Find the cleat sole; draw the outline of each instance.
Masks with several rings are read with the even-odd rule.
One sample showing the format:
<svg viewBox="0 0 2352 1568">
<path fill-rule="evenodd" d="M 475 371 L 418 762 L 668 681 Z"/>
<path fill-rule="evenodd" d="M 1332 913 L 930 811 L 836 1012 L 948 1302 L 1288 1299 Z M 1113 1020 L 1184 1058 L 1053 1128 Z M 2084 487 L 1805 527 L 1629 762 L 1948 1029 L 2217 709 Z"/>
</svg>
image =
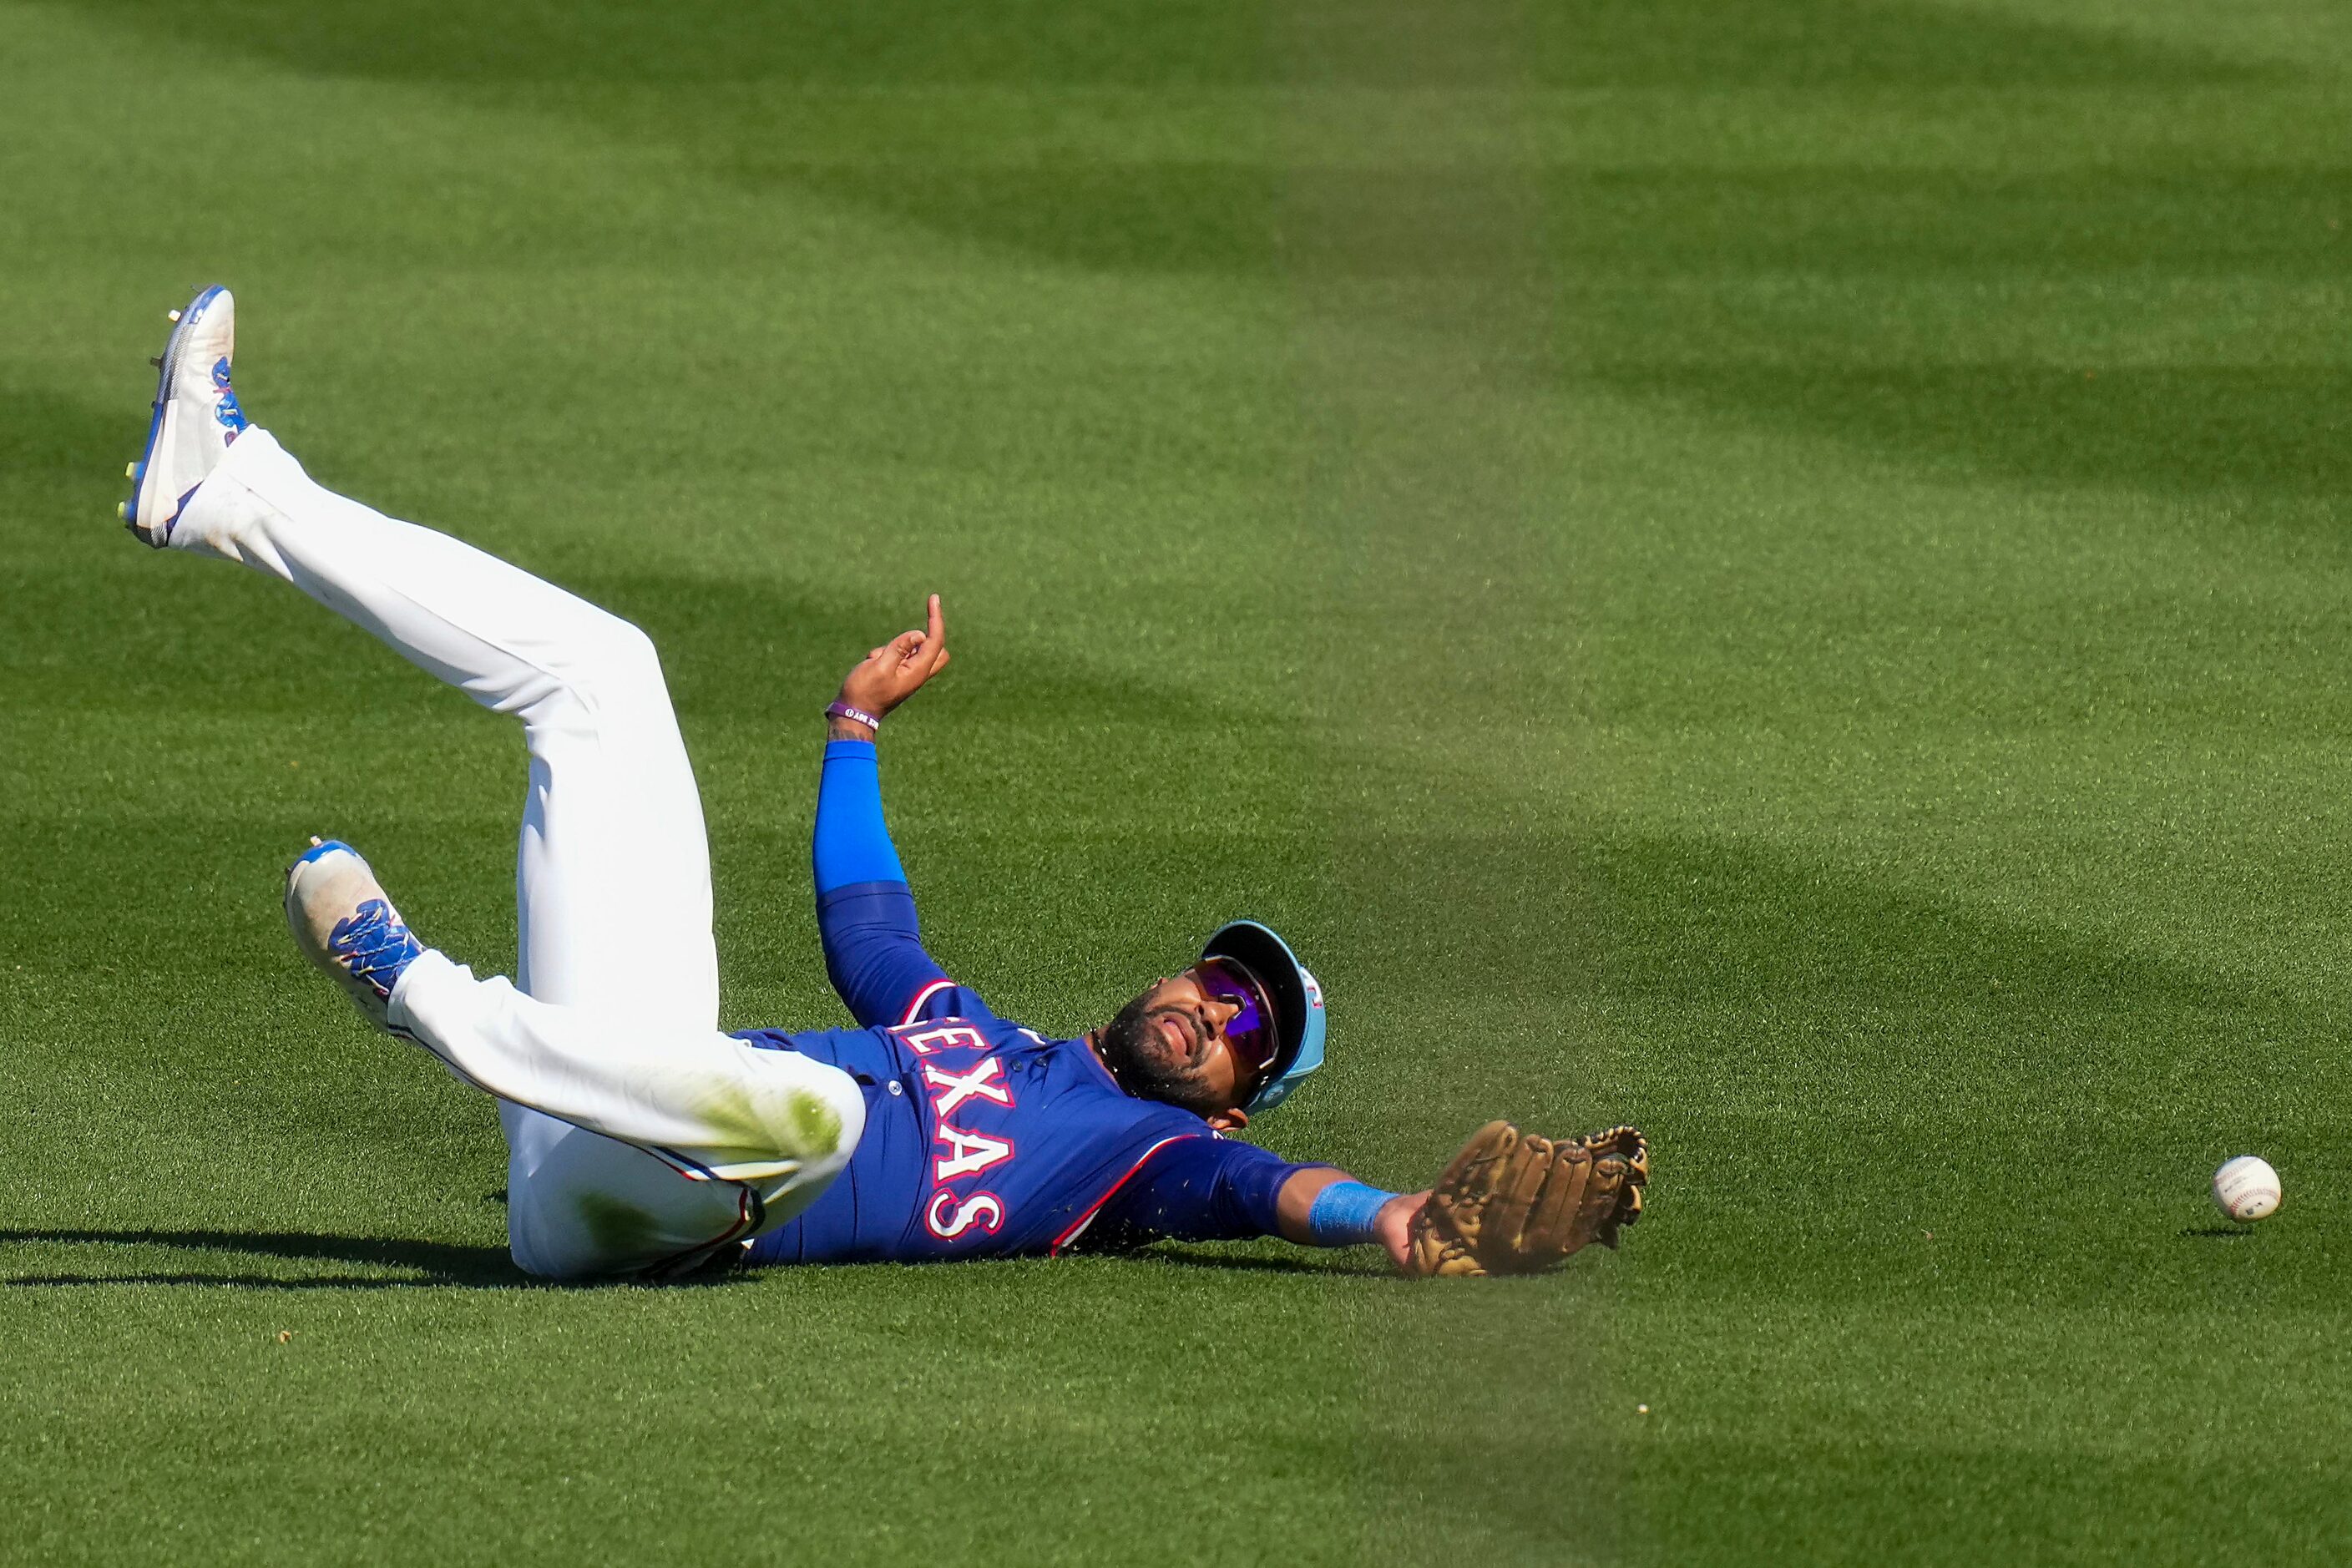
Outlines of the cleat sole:
<svg viewBox="0 0 2352 1568">
<path fill-rule="evenodd" d="M 149 363 L 158 373 L 158 384 L 144 454 L 134 465 L 138 481 L 131 500 L 118 510 L 126 526 L 151 547 L 163 548 L 169 539 L 171 521 L 165 521 L 160 529 L 142 523 L 142 513 L 157 510 L 154 498 L 146 496 L 145 468 L 163 423 L 164 412 L 184 346 L 181 328 L 190 311 L 199 313 L 221 287 L 215 284 L 198 294 L 190 308 L 167 310 L 167 318 L 174 327 L 163 355 L 152 357 Z M 184 506 L 187 497 L 182 496 L 179 503 Z"/>
</svg>

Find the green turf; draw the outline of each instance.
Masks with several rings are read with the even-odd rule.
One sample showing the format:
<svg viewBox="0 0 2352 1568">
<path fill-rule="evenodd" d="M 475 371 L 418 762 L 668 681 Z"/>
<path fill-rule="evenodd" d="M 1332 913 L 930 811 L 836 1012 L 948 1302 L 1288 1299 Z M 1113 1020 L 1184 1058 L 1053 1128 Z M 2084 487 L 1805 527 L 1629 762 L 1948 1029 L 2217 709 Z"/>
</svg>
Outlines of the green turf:
<svg viewBox="0 0 2352 1568">
<path fill-rule="evenodd" d="M 759 5 L 105 3 L 0 7 L 0 1557 L 11 1561 L 1201 1561 L 1645 1563 L 2341 1561 L 2352 1521 L 2352 1353 L 2342 1331 L 2352 1179 L 2343 1032 L 2352 968 L 2347 285 L 2352 24 L 2321 0 L 1897 0 Z M 276 872 L 311 831 L 362 844 L 430 938 L 482 968 L 510 963 L 517 737 L 274 583 L 138 548 L 111 524 L 167 307 L 215 278 L 239 289 L 244 400 L 328 484 L 506 553 L 638 619 L 660 643 L 709 808 L 729 1023 L 831 1023 L 804 882 L 817 721 L 845 666 L 942 589 L 957 668 L 891 727 L 885 784 L 937 950 L 1008 1012 L 1055 1031 L 1087 1026 L 1236 910 L 1291 931 L 1333 996 L 1333 1065 L 1260 1131 L 1280 1149 L 1405 1185 L 1489 1113 L 1557 1129 L 1634 1118 L 1658 1147 L 1654 1210 L 1623 1250 L 1537 1283 L 1408 1288 L 1354 1256 L 1176 1247 L 1140 1259 L 786 1272 L 683 1289 L 531 1288 L 504 1261 L 500 1145 L 486 1108 L 409 1051 L 367 1037 L 284 941 Z M 2200 1185 L 2242 1149 L 2285 1173 L 2287 1207 L 2252 1235 L 2223 1234 Z"/>
</svg>

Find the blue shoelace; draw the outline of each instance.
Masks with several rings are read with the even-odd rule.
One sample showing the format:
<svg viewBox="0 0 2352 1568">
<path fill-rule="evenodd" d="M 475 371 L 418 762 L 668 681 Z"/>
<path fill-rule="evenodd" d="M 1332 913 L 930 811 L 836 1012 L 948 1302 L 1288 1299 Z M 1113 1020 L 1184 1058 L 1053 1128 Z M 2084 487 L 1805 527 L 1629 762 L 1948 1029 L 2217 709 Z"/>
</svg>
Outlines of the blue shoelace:
<svg viewBox="0 0 2352 1568">
<path fill-rule="evenodd" d="M 215 410 L 216 421 L 233 433 L 244 431 L 248 423 L 238 404 L 230 384 L 230 365 L 227 359 L 224 358 L 217 362 L 212 372 L 212 378 L 221 395 Z"/>
<path fill-rule="evenodd" d="M 405 967 L 424 952 L 422 946 L 395 915 L 387 900 L 373 898 L 362 904 L 354 914 L 337 922 L 329 935 L 328 951 L 344 963 L 350 974 L 367 984 L 386 1002 Z"/>
</svg>

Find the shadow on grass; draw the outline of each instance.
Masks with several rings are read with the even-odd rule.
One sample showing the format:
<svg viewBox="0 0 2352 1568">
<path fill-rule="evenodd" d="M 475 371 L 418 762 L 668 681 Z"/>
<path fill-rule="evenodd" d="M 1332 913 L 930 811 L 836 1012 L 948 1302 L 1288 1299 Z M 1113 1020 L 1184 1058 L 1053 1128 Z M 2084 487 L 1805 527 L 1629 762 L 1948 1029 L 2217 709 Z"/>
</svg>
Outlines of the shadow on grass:
<svg viewBox="0 0 2352 1568">
<path fill-rule="evenodd" d="M 288 1276 L 262 1273 L 213 1273 L 182 1270 L 121 1273 L 0 1273 L 0 1288 L 143 1284 L 216 1286 L 286 1289 L 373 1289 L 432 1287 L 510 1288 L 541 1284 L 514 1267 L 503 1248 L 395 1238 L 300 1233 L 133 1229 L 26 1229 L 0 1231 L 0 1246 L 152 1247 L 295 1262 L 320 1260 L 410 1271 L 416 1278 L 387 1278 L 378 1275 Z"/>
<path fill-rule="evenodd" d="M 1359 1257 L 1323 1252 L 1304 1252 L 1286 1256 L 1229 1255 L 1169 1247 L 1154 1247 L 1124 1256 L 1134 1260 L 1182 1268 L 1235 1272 L 1294 1275 L 1389 1277 L 1391 1271 L 1383 1267 L 1369 1267 L 1369 1253 Z"/>
<path fill-rule="evenodd" d="M 1689 1005 L 1999 1008 L 2015 1012 L 2169 1006 L 2229 1011 L 2262 1004 L 2261 992 L 2095 932 L 2015 918 L 1878 878 L 1841 862 L 1708 835 L 1643 832 L 1600 817 L 1543 833 L 1371 835 L 1342 843 L 1339 866 L 1363 909 L 1380 909 L 1383 889 L 1409 889 L 1415 913 L 1352 931 L 1350 961 L 1370 973 L 1411 973 L 1460 994 L 1513 995 L 1535 972 L 1597 995 Z"/>
<path fill-rule="evenodd" d="M 122 1272 L 12 1272 L 0 1254 L 0 1289 L 104 1286 L 183 1286 L 288 1290 L 376 1290 L 427 1288 L 586 1289 L 636 1286 L 707 1287 L 760 1270 L 739 1270 L 731 1259 L 660 1282 L 622 1279 L 566 1283 L 536 1279 L 516 1268 L 504 1248 L 388 1237 L 304 1233 L 199 1230 L 0 1229 L 0 1247 L 16 1245 L 102 1247 L 152 1247 L 287 1262 L 327 1261 L 409 1271 L 410 1278 L 341 1273 L 307 1276 L 181 1269 Z M 1236 1256 L 1156 1247 L 1121 1256 L 1126 1260 L 1244 1273 L 1311 1275 L 1384 1273 L 1321 1255 L 1287 1257 Z"/>
</svg>

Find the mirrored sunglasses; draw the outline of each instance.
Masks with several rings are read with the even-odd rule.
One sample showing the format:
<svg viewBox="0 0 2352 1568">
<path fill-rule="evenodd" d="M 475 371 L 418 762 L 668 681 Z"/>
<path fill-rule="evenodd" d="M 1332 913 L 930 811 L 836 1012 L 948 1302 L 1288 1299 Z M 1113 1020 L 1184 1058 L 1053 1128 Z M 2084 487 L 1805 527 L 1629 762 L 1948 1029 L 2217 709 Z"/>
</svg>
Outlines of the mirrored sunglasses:
<svg viewBox="0 0 2352 1568">
<path fill-rule="evenodd" d="M 1252 1085 L 1262 1079 L 1280 1054 L 1281 1043 L 1273 1009 L 1264 986 L 1251 972 L 1231 959 L 1216 957 L 1202 959 L 1192 971 L 1205 993 L 1238 1009 L 1223 1029 L 1233 1047 L 1238 1067 L 1247 1075 Z"/>
</svg>

